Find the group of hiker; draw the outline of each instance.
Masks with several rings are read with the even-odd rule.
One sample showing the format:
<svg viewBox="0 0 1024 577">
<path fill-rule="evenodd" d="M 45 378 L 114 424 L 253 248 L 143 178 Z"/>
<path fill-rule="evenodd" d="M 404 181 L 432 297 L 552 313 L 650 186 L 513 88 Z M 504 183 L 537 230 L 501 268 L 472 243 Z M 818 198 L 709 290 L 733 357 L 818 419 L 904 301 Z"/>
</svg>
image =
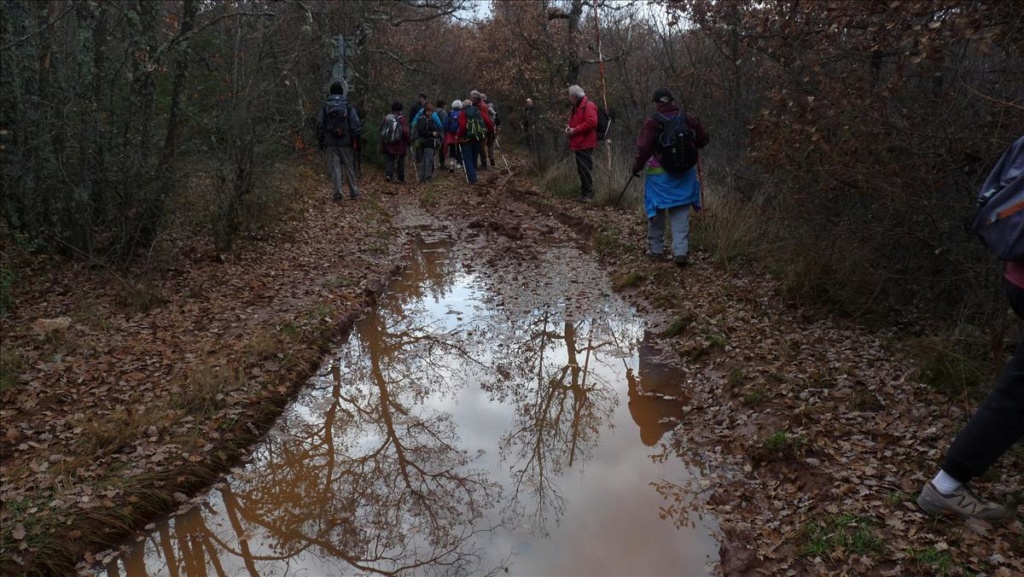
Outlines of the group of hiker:
<svg viewBox="0 0 1024 577">
<path fill-rule="evenodd" d="M 644 209 L 648 219 L 646 257 L 659 262 L 668 260 L 665 239 L 671 233 L 671 260 L 680 268 L 689 264 L 689 222 L 691 210 L 701 210 L 701 182 L 697 151 L 709 143 L 709 134 L 698 118 L 677 106 L 671 90 L 657 87 L 652 96 L 654 111 L 643 123 L 636 138 L 630 179 L 644 176 Z M 1024 435 L 1024 343 L 1023 339 L 986 400 L 952 443 L 936 476 L 925 484 L 916 502 L 928 514 L 994 520 L 1007 516 L 1007 508 L 974 494 L 967 483 L 982 474 Z M 453 170 L 461 163 L 469 183 L 477 182 L 477 170 L 495 166 L 494 155 L 498 131 L 497 111 L 483 93 L 472 91 L 468 99 L 452 101 L 450 111 L 442 100 L 433 105 L 422 92 L 410 110 L 411 124 L 402 113 L 403 104 L 394 101 L 381 126 L 381 151 L 386 154 L 385 180 L 405 182 L 404 161 L 411 147 L 420 182 L 431 180 L 435 164 Z M 1006 262 L 1005 285 L 1007 296 L 1016 314 L 1024 319 L 1024 137 L 1019 138 L 1004 155 L 985 184 L 979 206 L 987 202 L 993 217 L 976 219 L 976 226 L 991 228 L 990 241 L 979 231 L 986 244 L 1003 244 L 1009 252 L 996 254 Z M 342 175 L 347 176 L 350 198 L 358 198 L 352 149 L 363 129 L 355 110 L 342 111 L 343 86 L 332 84 L 329 97 L 318 117 L 320 146 L 326 151 L 335 200 L 342 199 Z M 580 201 L 588 203 L 594 200 L 593 175 L 593 152 L 598 143 L 602 112 L 578 84 L 567 88 L 571 110 L 564 130 L 580 178 Z M 536 114 L 532 99 L 527 99 L 522 124 L 529 152 L 536 153 Z M 347 122 L 348 129 L 337 127 Z"/>
<path fill-rule="evenodd" d="M 432 103 L 423 92 L 405 115 L 401 101 L 393 102 L 381 121 L 379 145 L 385 160 L 385 180 L 389 182 L 406 183 L 406 160 L 411 157 L 418 182 L 429 182 L 434 176 L 435 168 L 453 172 L 459 167 L 463 167 L 468 183 L 477 183 L 477 171 L 495 167 L 495 149 L 500 147 L 498 140 L 500 120 L 494 103 L 482 93 L 473 89 L 466 100 L 453 100 L 450 111 L 444 99 Z M 328 97 L 317 118 L 317 137 L 319 146 L 325 153 L 335 201 L 344 199 L 345 182 L 351 199 L 358 199 L 359 193 L 356 172 L 357 150 L 361 146 L 364 127 L 355 108 L 347 102 L 344 83 L 335 80 L 330 86 Z"/>
<path fill-rule="evenodd" d="M 392 103 L 380 126 L 380 150 L 385 158 L 385 181 L 406 183 L 406 163 L 410 153 L 418 182 L 429 182 L 438 168 L 454 171 L 461 166 L 470 185 L 478 181 L 478 172 L 496 166 L 495 158 L 500 122 L 494 103 L 483 93 L 473 89 L 466 100 L 453 100 L 449 108 L 445 100 L 432 101 L 422 92 L 405 115 L 402 102 Z M 671 229 L 671 259 L 678 266 L 688 265 L 690 211 L 701 209 L 701 186 L 696 165 L 699 150 L 709 143 L 708 133 L 697 117 L 679 109 L 669 89 L 659 88 L 653 94 L 655 113 L 645 121 L 637 137 L 631 177 L 645 175 L 644 207 L 648 217 L 648 258 L 666 261 L 665 237 Z M 356 111 L 346 103 L 342 82 L 331 83 L 328 98 L 318 116 L 318 141 L 325 151 L 335 200 L 343 200 L 343 183 L 347 180 L 349 198 L 358 198 L 354 149 L 360 145 L 363 127 Z M 590 203 L 594 200 L 593 153 L 598 144 L 603 113 L 578 84 L 568 87 L 570 111 L 564 131 L 574 158 L 580 182 L 580 201 Z M 528 150 L 536 152 L 537 115 L 531 98 L 526 100 L 522 124 Z"/>
</svg>

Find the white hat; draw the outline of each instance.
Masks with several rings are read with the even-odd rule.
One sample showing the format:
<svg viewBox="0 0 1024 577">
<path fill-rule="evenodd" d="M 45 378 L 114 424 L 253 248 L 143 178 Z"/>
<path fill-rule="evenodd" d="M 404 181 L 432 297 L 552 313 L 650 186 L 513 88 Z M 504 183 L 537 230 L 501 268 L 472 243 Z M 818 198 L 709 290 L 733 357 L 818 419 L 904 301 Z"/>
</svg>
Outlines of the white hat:
<svg viewBox="0 0 1024 577">
<path fill-rule="evenodd" d="M 462 109 L 463 105 L 461 100 L 454 100 L 451 105 L 452 109 Z"/>
</svg>

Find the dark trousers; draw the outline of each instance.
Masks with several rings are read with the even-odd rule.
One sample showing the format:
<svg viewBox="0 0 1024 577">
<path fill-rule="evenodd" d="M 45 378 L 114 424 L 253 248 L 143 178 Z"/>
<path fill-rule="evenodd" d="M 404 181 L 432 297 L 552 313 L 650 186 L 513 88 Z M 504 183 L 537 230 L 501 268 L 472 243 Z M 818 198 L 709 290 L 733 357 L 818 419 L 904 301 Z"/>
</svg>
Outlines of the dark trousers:
<svg viewBox="0 0 1024 577">
<path fill-rule="evenodd" d="M 405 155 L 386 154 L 385 165 L 385 175 L 390 179 L 397 170 L 397 178 L 398 182 L 405 182 Z"/>
<path fill-rule="evenodd" d="M 481 142 L 470 141 L 461 144 L 464 167 L 466 171 L 468 183 L 477 183 L 477 158 L 481 152 Z"/>
<path fill-rule="evenodd" d="M 1012 445 L 1024 436 L 1024 337 L 1018 344 L 1013 356 L 1004 368 L 994 387 L 982 405 L 955 439 L 947 452 L 942 469 L 956 480 L 965 483 L 982 474 L 1002 456 Z M 1024 319 L 1024 290 L 1004 280 L 1006 293 L 1012 307 L 1018 316 Z"/>
<path fill-rule="evenodd" d="M 584 198 L 594 198 L 593 183 L 593 149 L 587 149 L 585 150 L 579 150 L 575 151 L 576 164 L 581 183 L 581 196 Z"/>
</svg>

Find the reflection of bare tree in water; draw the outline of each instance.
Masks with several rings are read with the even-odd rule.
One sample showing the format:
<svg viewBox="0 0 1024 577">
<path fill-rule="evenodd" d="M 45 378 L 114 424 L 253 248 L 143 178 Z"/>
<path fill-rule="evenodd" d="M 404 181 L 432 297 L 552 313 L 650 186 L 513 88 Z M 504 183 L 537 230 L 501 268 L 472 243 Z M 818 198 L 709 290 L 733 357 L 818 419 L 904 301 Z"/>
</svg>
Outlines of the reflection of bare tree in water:
<svg viewBox="0 0 1024 577">
<path fill-rule="evenodd" d="M 494 398 L 513 403 L 516 415 L 513 427 L 502 437 L 501 458 L 508 463 L 512 480 L 511 495 L 506 510 L 506 519 L 524 518 L 533 530 L 545 534 L 550 515 L 557 521 L 566 505 L 557 484 L 558 478 L 567 470 L 588 460 L 601 430 L 607 426 L 618 401 L 615 390 L 595 369 L 597 364 L 615 358 L 615 354 L 599 355 L 603 350 L 619 352 L 611 329 L 594 321 L 558 322 L 550 313 L 541 313 L 522 323 L 512 334 L 496 360 L 496 383 L 484 385 Z"/>
<path fill-rule="evenodd" d="M 312 394 L 292 411 L 287 435 L 271 436 L 253 457 L 253 463 L 232 486 L 221 490 L 225 527 L 211 527 L 203 520 L 188 528 L 187 540 L 161 533 L 159 545 L 172 568 L 180 566 L 184 575 L 205 575 L 209 566 L 217 574 L 225 574 L 224 560 L 237 567 L 240 561 L 253 576 L 272 562 L 289 559 L 300 554 L 337 574 L 362 573 L 422 575 L 479 573 L 480 552 L 475 541 L 484 513 L 496 503 L 499 490 L 482 471 L 471 469 L 472 458 L 457 446 L 458 438 L 450 416 L 423 406 L 422 399 L 452 386 L 450 368 L 437 359 L 444 354 L 466 355 L 456 335 L 439 333 L 437 328 L 423 325 L 422 317 L 403 310 L 403 300 L 391 298 L 355 327 L 360 338 L 343 349 L 344 381 L 337 363 L 328 377 L 317 381 Z M 420 252 L 416 258 L 424 275 L 442 283 L 450 276 L 438 272 L 438 256 Z"/>
</svg>

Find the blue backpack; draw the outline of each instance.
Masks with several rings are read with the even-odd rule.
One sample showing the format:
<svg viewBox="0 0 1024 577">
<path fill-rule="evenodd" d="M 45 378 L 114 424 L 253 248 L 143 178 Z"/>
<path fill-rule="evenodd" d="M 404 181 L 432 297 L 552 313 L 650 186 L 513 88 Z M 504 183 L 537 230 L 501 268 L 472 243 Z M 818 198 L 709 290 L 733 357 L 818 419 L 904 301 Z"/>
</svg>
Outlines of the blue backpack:
<svg viewBox="0 0 1024 577">
<path fill-rule="evenodd" d="M 970 219 L 969 228 L 995 256 L 1004 261 L 1024 261 L 1024 137 L 1021 137 L 1005 152 L 993 169 L 983 185 L 977 200 L 977 210 Z"/>
<path fill-rule="evenodd" d="M 445 121 L 444 130 L 448 133 L 457 134 L 459 127 L 459 115 L 461 112 L 461 110 L 453 110 L 448 116 Z"/>
</svg>

